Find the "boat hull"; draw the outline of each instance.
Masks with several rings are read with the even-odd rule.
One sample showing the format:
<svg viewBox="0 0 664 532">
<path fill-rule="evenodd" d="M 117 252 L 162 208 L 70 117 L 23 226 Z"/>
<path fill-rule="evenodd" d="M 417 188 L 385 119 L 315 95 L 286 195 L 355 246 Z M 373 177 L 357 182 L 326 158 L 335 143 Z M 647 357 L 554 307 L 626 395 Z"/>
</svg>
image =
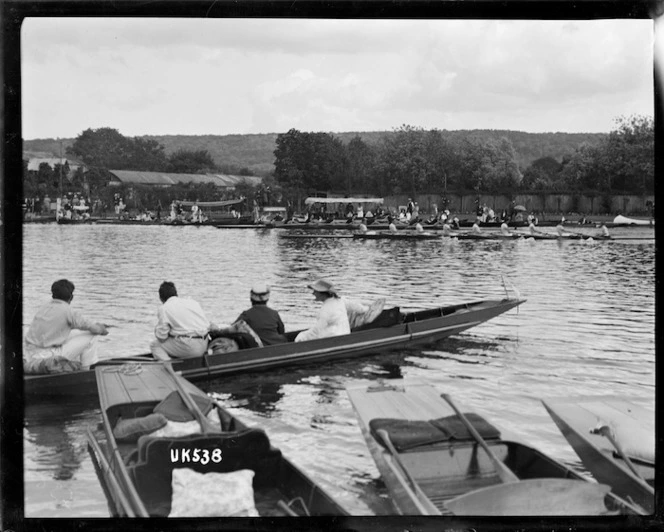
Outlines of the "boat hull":
<svg viewBox="0 0 664 532">
<path fill-rule="evenodd" d="M 233 352 L 173 361 L 173 367 L 189 380 L 201 380 L 250 371 L 257 371 L 300 364 L 322 363 L 343 358 L 350 358 L 382 353 L 387 351 L 434 343 L 483 323 L 524 303 L 523 299 L 508 298 L 501 300 L 488 300 L 465 303 L 404 314 L 403 322 L 387 327 L 368 327 L 345 335 L 296 343 L 292 342 L 259 348 L 246 349 Z M 73 395 L 94 394 L 96 390 L 94 372 L 90 370 L 71 374 L 37 375 L 27 375 L 24 380 L 24 391 L 27 401 L 35 401 L 55 395 Z M 149 361 L 148 356 L 136 359 Z"/>
<path fill-rule="evenodd" d="M 654 482 L 654 464 L 648 465 L 633 459 L 633 464 L 646 483 L 636 477 L 624 461 L 616 455 L 616 449 L 606 437 L 590 433 L 601 421 L 617 428 L 621 425 L 635 427 L 634 434 L 641 428 L 645 431 L 643 439 L 652 437 L 654 450 L 654 414 L 631 403 L 613 398 L 594 398 L 583 400 L 551 400 L 543 401 L 544 406 L 564 436 L 586 467 L 599 482 L 610 485 L 614 493 L 624 498 L 630 498 L 649 512 L 654 511 L 654 498 L 651 487 L 647 484 Z"/>
<path fill-rule="evenodd" d="M 426 422 L 454 417 L 455 412 L 433 387 L 423 382 L 392 380 L 378 383 L 352 385 L 347 388 L 348 396 L 357 415 L 361 431 L 382 478 L 390 493 L 395 510 L 401 515 L 448 515 L 462 497 L 493 490 L 501 492 L 501 487 L 518 492 L 513 485 L 505 484 L 487 453 L 478 446 L 474 439 L 461 436 L 438 439 L 429 432 L 422 434 L 421 442 L 413 441 L 412 434 L 419 431 L 413 426 L 404 447 L 390 449 L 377 441 L 376 423 Z M 490 424 L 484 437 L 487 445 L 498 460 L 518 477 L 517 483 L 556 480 L 569 487 L 586 489 L 590 483 L 572 469 L 540 452 L 502 428 L 499 432 Z M 600 491 L 602 506 L 600 514 L 618 510 L 630 513 L 631 508 L 615 496 L 605 496 L 609 489 L 605 486 Z M 512 507 L 504 508 L 504 514 L 492 507 L 491 513 L 482 514 L 480 509 L 475 515 L 533 515 L 533 506 L 526 500 L 522 502 L 517 500 Z M 542 515 L 576 515 L 580 508 L 556 507 L 556 503 L 538 500 Z M 593 514 L 596 509 L 591 507 L 589 514 Z M 608 507 L 604 506 L 605 497 L 608 501 Z"/>
<path fill-rule="evenodd" d="M 118 444 L 113 430 L 120 419 L 125 421 L 146 416 L 162 401 L 179 388 L 193 397 L 207 398 L 206 394 L 181 377 L 168 372 L 164 366 L 147 365 L 130 374 L 108 372 L 99 367 L 96 371 L 105 442 L 101 443 L 91 433 L 89 448 L 97 474 L 108 502 L 111 515 L 117 517 L 138 517 L 167 516 L 171 509 L 171 495 L 172 471 L 179 467 L 185 467 L 201 473 L 236 471 L 240 469 L 254 469 L 253 486 L 256 506 L 262 516 L 305 515 L 348 515 L 346 511 L 312 480 L 270 444 L 267 435 L 261 430 L 248 427 L 218 404 L 214 405 L 220 421 L 218 425 L 211 424 L 212 432 L 177 436 L 149 438 L 135 442 Z M 222 459 L 173 461 L 173 449 L 186 449 L 201 453 L 209 449 L 213 457 L 215 449 Z M 291 511 L 285 511 L 280 501 L 287 503 L 302 502 L 307 511 L 300 506 L 292 506 Z"/>
<path fill-rule="evenodd" d="M 439 234 L 425 234 L 414 232 L 407 232 L 403 231 L 401 232 L 393 233 L 389 232 L 367 233 L 364 234 L 360 233 L 352 235 L 354 239 L 369 240 L 378 240 L 382 239 L 387 240 L 432 240 L 439 239 L 443 236 Z"/>
</svg>

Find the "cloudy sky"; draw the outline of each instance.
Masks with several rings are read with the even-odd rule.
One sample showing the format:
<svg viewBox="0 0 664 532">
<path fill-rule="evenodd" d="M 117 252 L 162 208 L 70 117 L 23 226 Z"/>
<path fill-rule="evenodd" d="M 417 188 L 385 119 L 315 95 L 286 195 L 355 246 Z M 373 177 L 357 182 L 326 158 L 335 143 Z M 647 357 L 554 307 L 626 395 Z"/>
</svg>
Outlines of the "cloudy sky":
<svg viewBox="0 0 664 532">
<path fill-rule="evenodd" d="M 650 20 L 543 21 L 331 20 L 28 18 L 21 32 L 23 139 L 74 137 L 87 128 L 113 127 L 126 136 L 151 135 L 212 135 L 284 132 L 290 129 L 334 132 L 390 130 L 406 124 L 427 129 L 505 129 L 526 131 L 609 132 L 619 115 L 653 114 L 653 65 L 654 23 Z"/>
</svg>

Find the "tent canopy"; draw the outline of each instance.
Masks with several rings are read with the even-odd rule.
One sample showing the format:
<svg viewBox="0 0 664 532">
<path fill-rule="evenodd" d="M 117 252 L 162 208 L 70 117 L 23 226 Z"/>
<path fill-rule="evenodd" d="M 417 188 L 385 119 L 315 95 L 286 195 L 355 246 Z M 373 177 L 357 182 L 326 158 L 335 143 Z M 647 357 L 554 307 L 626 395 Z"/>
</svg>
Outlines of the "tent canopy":
<svg viewBox="0 0 664 532">
<path fill-rule="evenodd" d="M 226 206 L 235 205 L 244 202 L 244 197 L 239 199 L 228 200 L 220 201 L 204 202 L 196 201 L 181 201 L 177 202 L 184 207 L 189 207 L 194 205 L 198 205 L 198 207 L 203 208 L 222 207 Z"/>
<path fill-rule="evenodd" d="M 381 204 L 385 201 L 383 198 L 361 198 L 357 197 L 339 198 L 329 198 L 307 197 L 304 202 L 307 206 L 316 203 L 334 204 L 343 203 L 343 204 L 350 203 L 374 203 Z"/>
</svg>

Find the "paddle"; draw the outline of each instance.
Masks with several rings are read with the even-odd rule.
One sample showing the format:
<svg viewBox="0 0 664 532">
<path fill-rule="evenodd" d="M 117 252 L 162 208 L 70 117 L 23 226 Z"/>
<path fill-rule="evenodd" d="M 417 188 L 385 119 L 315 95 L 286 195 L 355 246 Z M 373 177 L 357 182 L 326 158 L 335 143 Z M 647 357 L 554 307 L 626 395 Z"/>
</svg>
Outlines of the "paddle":
<svg viewBox="0 0 664 532">
<path fill-rule="evenodd" d="M 519 478 L 501 461 L 496 456 L 486 443 L 485 441 L 461 411 L 456 406 L 448 394 L 442 394 L 441 396 L 452 408 L 473 437 L 488 455 L 497 471 L 498 475 L 503 483 L 512 482 L 518 482 Z"/>
<path fill-rule="evenodd" d="M 436 515 L 441 514 L 439 510 L 433 506 L 426 496 L 422 492 L 413 476 L 410 473 L 401 459 L 398 452 L 392 443 L 387 432 L 382 429 L 378 429 L 377 434 L 383 441 L 387 447 L 393 459 L 406 478 L 414 495 L 411 499 L 422 515 Z"/>
<path fill-rule="evenodd" d="M 385 444 L 390 452 L 390 453 L 401 469 L 414 492 L 417 491 L 417 484 L 415 480 L 400 459 L 398 451 L 396 450 L 391 441 L 388 434 L 385 430 L 381 429 L 377 431 L 377 433 Z"/>
<path fill-rule="evenodd" d="M 624 451 L 620 443 L 616 439 L 611 428 L 608 425 L 604 424 L 590 431 L 593 434 L 598 434 L 607 438 L 617 450 L 619 455 L 624 461 L 628 467 L 637 478 L 638 481 L 643 484 L 643 487 L 654 496 L 654 489 L 646 483 L 642 476 L 633 464 L 628 456 Z"/>
<path fill-rule="evenodd" d="M 164 364 L 167 371 L 171 376 L 176 384 L 177 389 L 179 394 L 188 410 L 192 413 L 200 425 L 203 434 L 206 434 L 214 432 L 220 432 L 220 430 L 213 425 L 203 414 L 195 402 L 184 388 L 179 376 L 175 372 L 169 362 Z"/>
<path fill-rule="evenodd" d="M 99 465 L 104 471 L 107 477 L 110 486 L 118 500 L 118 502 L 127 517 L 136 517 L 134 510 L 134 506 L 138 511 L 140 517 L 150 517 L 142 502 L 135 492 L 125 493 L 111 465 L 104 454 L 99 443 L 89 427 L 86 427 L 88 442 L 98 460 Z M 133 505 L 130 503 L 129 498 L 132 499 Z"/>
</svg>

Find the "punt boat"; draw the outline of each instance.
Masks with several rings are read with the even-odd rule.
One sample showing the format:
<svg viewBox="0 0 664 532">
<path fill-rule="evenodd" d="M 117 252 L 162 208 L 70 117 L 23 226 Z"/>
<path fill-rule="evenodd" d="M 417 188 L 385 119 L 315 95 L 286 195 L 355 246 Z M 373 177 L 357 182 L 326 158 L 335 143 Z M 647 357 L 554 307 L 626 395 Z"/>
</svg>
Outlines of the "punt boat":
<svg viewBox="0 0 664 532">
<path fill-rule="evenodd" d="M 433 343 L 471 328 L 521 305 L 526 300 L 509 296 L 506 290 L 506 298 L 499 300 L 482 300 L 439 307 L 414 312 L 402 313 L 398 307 L 386 309 L 372 322 L 353 329 L 350 334 L 295 343 L 294 339 L 300 331 L 287 332 L 287 343 L 185 359 L 173 360 L 173 367 L 189 380 L 204 380 L 237 373 L 262 370 L 304 363 L 325 363 L 335 359 L 356 357 L 382 353 L 388 351 Z M 42 400 L 52 396 L 94 394 L 97 389 L 93 370 L 72 373 L 24 376 L 24 393 L 27 402 Z M 103 365 L 151 361 L 152 357 L 148 354 L 103 361 Z"/>
<path fill-rule="evenodd" d="M 271 444 L 267 434 L 261 429 L 248 427 L 200 390 L 175 373 L 168 364 L 145 364 L 132 373 L 113 371 L 113 367 L 97 368 L 96 374 L 105 440 L 101 441 L 88 429 L 88 449 L 107 500 L 111 515 L 115 517 L 156 517 L 267 516 L 348 515 L 345 510 Z M 156 433 L 148 421 L 156 416 L 166 425 Z M 126 427 L 146 432 L 139 435 Z"/>
<path fill-rule="evenodd" d="M 610 485 L 614 493 L 624 498 L 629 498 L 650 513 L 654 511 L 654 481 L 655 471 L 654 456 L 655 438 L 654 413 L 627 401 L 610 397 L 598 397 L 551 399 L 542 401 L 546 409 L 564 436 L 581 460 L 597 481 Z"/>
<path fill-rule="evenodd" d="M 369 450 L 390 493 L 394 508 L 401 515 L 597 515 L 620 513 L 638 513 L 638 508 L 611 493 L 609 486 L 591 482 L 564 465 L 496 427 L 476 413 L 462 413 L 449 396 L 440 393 L 427 383 L 391 380 L 368 384 L 349 385 L 347 391 Z"/>
</svg>

